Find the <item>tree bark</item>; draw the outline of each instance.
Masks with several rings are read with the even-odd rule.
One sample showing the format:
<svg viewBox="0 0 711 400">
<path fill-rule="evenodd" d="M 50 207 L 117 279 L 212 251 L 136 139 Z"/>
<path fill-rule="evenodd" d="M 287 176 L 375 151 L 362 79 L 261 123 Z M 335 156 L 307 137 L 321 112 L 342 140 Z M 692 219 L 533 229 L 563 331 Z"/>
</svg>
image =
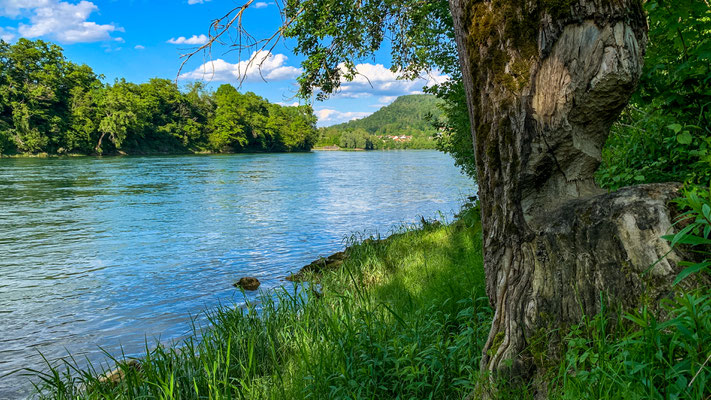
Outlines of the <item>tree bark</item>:
<svg viewBox="0 0 711 400">
<path fill-rule="evenodd" d="M 673 252 L 661 262 L 656 262 L 672 250 L 660 236 L 671 231 L 670 200 L 678 196 L 678 184 L 643 185 L 607 194 L 596 186 L 593 176 L 601 161 L 601 151 L 610 129 L 634 91 L 641 73 L 647 31 L 646 18 L 640 0 L 450 0 L 474 141 L 484 239 L 484 259 L 488 295 L 495 312 L 480 370 L 491 377 L 502 376 L 532 379 L 545 369 L 546 359 L 532 348 L 544 343 L 542 353 L 554 358 L 561 331 L 584 316 L 599 313 L 606 302 L 632 308 L 646 301 L 652 303 L 672 292 L 671 282 L 678 271 L 678 256 Z"/>
</svg>

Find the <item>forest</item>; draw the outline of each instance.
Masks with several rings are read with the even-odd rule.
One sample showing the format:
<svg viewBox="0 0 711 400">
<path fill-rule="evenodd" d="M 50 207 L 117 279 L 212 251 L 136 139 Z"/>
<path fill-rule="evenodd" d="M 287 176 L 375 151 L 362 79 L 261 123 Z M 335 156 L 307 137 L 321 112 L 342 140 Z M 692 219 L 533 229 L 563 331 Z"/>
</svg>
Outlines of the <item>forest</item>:
<svg viewBox="0 0 711 400">
<path fill-rule="evenodd" d="M 369 150 L 388 149 L 437 149 L 437 139 L 440 133 L 435 123 L 442 119 L 441 101 L 432 95 L 406 95 L 399 97 L 392 103 L 380 109 L 367 117 L 332 126 L 319 129 L 320 138 L 316 146 L 337 146 L 350 149 L 356 148 Z M 405 136 L 404 140 L 396 139 L 396 137 Z"/>
<path fill-rule="evenodd" d="M 254 93 L 240 93 L 232 85 L 224 84 L 212 93 L 200 82 L 190 83 L 182 90 L 171 80 L 155 78 L 146 83 L 136 84 L 119 79 L 109 85 L 87 65 L 78 65 L 65 59 L 60 46 L 40 40 L 20 39 L 12 45 L 0 40 L 0 155 L 25 154 L 46 154 L 53 155 L 76 154 L 88 155 L 219 152 L 281 152 L 310 150 L 317 138 L 316 118 L 310 106 L 286 107 L 271 103 Z"/>
</svg>

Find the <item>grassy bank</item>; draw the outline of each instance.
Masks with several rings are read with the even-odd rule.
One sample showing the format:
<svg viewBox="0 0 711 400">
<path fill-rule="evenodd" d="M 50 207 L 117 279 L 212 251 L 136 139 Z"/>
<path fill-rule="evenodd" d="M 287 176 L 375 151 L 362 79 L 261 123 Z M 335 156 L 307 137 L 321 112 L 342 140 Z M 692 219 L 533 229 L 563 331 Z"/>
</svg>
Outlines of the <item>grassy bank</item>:
<svg viewBox="0 0 711 400">
<path fill-rule="evenodd" d="M 43 389 L 47 398 L 168 398 L 181 399 L 214 398 L 274 399 L 389 398 L 461 398 L 472 390 L 482 346 L 489 328 L 491 313 L 484 295 L 480 232 L 477 212 L 469 211 L 452 225 L 430 224 L 416 230 L 406 229 L 384 241 L 374 241 L 352 246 L 342 269 L 325 274 L 314 288 L 296 292 L 292 289 L 277 292 L 276 297 L 265 296 L 259 304 L 243 309 L 222 308 L 209 312 L 213 328 L 200 332 L 202 339 L 189 339 L 178 348 L 159 347 L 145 356 L 140 371 L 124 364 L 125 378 L 120 384 L 98 381 L 101 371 L 74 371 L 66 364 L 47 375 Z"/>
<path fill-rule="evenodd" d="M 209 312 L 211 327 L 200 331 L 177 347 L 159 347 L 146 353 L 138 369 L 122 360 L 120 367 L 125 376 L 119 383 L 103 382 L 98 377 L 106 371 L 75 370 L 70 362 L 53 368 L 39 388 L 45 398 L 60 399 L 233 399 L 460 399 L 475 391 L 481 352 L 489 330 L 492 312 L 485 297 L 480 224 L 477 209 L 468 209 L 453 224 L 426 223 L 419 227 L 406 228 L 386 240 L 362 242 L 351 246 L 342 268 L 314 278 L 314 285 L 292 287 L 263 296 L 259 303 L 236 309 L 226 306 Z M 664 300 L 664 320 L 643 308 L 630 314 L 620 312 L 588 317 L 566 332 L 560 360 L 549 360 L 546 378 L 552 399 L 708 399 L 711 391 L 705 383 L 711 375 L 711 294 L 705 288 Z M 497 394 L 504 399 L 534 398 L 524 386 L 513 391 L 502 384 Z"/>
</svg>

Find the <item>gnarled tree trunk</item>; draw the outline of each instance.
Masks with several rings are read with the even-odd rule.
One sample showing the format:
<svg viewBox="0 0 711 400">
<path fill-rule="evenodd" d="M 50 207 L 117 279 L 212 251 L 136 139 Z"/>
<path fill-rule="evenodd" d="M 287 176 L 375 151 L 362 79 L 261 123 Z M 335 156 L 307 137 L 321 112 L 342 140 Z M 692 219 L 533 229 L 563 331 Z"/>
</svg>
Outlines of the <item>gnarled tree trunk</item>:
<svg viewBox="0 0 711 400">
<path fill-rule="evenodd" d="M 583 314 L 598 314 L 604 301 L 629 307 L 639 305 L 643 295 L 648 299 L 669 295 L 678 268 L 675 253 L 658 263 L 671 249 L 660 237 L 671 228 L 669 200 L 677 196 L 677 184 L 644 185 L 606 194 L 595 185 L 593 175 L 601 160 L 601 151 L 612 125 L 635 90 L 641 72 L 647 32 L 646 18 L 639 0 L 450 0 L 473 133 L 484 236 L 484 256 L 488 295 L 496 313 L 482 360 L 482 371 L 530 379 L 543 365 L 531 355 L 531 344 L 539 338 L 554 347 L 556 329 L 579 322 Z"/>
</svg>

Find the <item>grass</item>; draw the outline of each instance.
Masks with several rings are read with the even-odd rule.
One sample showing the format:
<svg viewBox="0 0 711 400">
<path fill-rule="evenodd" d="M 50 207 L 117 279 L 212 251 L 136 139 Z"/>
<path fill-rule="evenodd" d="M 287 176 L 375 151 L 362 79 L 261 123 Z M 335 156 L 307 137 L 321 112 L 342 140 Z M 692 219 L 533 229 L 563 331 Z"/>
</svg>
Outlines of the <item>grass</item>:
<svg viewBox="0 0 711 400">
<path fill-rule="evenodd" d="M 136 398 L 176 399 L 328 399 L 343 398 L 394 399 L 461 398 L 473 390 L 482 348 L 487 335 L 492 314 L 485 297 L 478 212 L 468 210 L 452 225 L 426 224 L 418 229 L 405 227 L 386 240 L 362 242 L 351 246 L 342 269 L 324 274 L 311 287 L 291 288 L 263 295 L 259 303 L 242 308 L 221 307 L 208 312 L 210 328 L 195 329 L 195 335 L 176 347 L 160 346 L 145 353 L 140 370 L 127 364 L 125 360 L 116 360 L 126 376 L 120 383 L 102 382 L 97 378 L 102 372 L 91 369 L 79 370 L 70 359 L 46 372 L 38 386 L 39 397 L 57 399 L 113 399 Z"/>
<path fill-rule="evenodd" d="M 568 349 L 560 365 L 557 377 L 557 391 L 552 399 L 618 399 L 622 400 L 649 399 L 711 399 L 711 389 L 707 383 L 711 373 L 708 363 L 711 356 L 711 297 L 707 289 L 682 294 L 675 298 L 664 300 L 664 307 L 668 315 L 662 321 L 645 307 L 636 312 L 620 314 L 618 319 L 612 321 L 599 315 L 586 319 L 572 329 L 566 338 Z M 631 326 L 625 327 L 626 322 L 631 322 Z"/>
<path fill-rule="evenodd" d="M 118 384 L 98 379 L 105 371 L 78 368 L 71 358 L 41 374 L 37 390 L 40 398 L 64 399 L 461 399 L 475 391 L 481 354 L 493 314 L 485 294 L 478 211 L 474 208 L 463 211 L 458 220 L 448 225 L 426 222 L 420 227 L 405 227 L 387 239 L 358 241 L 356 236 L 341 269 L 310 277 L 313 283 L 264 294 L 259 302 L 242 308 L 222 307 L 208 311 L 209 327 L 195 329 L 195 334 L 176 347 L 159 346 L 146 352 L 137 369 L 124 359 L 115 360 L 125 377 Z M 603 313 L 585 318 L 565 334 L 563 354 L 546 373 L 550 399 L 711 399 L 711 387 L 705 383 L 711 376 L 711 294 L 706 287 L 663 300 L 665 309 L 657 316 L 644 307 L 632 312 Z M 686 212 L 700 222 L 690 233 L 709 241 L 711 215 L 711 195 L 707 192 L 696 213 Z M 525 399 L 534 397 L 526 387 L 508 387 L 502 383 L 497 392 L 500 399 Z M 695 273 L 709 273 L 695 265 L 689 265 Z"/>
</svg>

